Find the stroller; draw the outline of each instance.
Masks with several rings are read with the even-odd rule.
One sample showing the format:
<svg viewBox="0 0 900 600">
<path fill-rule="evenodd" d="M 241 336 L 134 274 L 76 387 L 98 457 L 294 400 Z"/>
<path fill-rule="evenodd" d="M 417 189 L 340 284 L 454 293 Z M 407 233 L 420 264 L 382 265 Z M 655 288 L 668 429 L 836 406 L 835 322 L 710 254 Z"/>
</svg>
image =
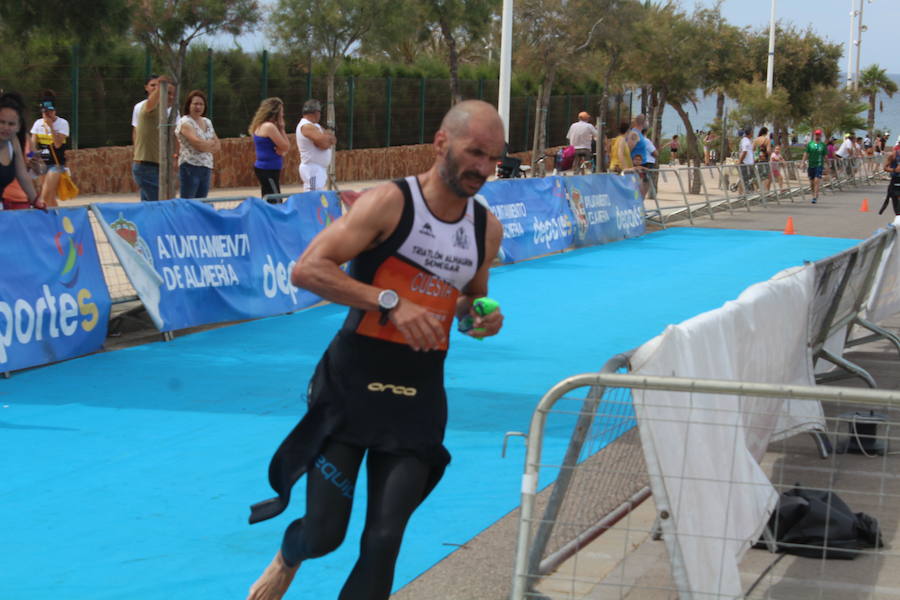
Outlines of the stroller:
<svg viewBox="0 0 900 600">
<path fill-rule="evenodd" d="M 502 179 L 525 177 L 526 171 L 527 169 L 521 165 L 522 160 L 518 158 L 506 155 L 497 163 L 496 176 Z"/>
</svg>

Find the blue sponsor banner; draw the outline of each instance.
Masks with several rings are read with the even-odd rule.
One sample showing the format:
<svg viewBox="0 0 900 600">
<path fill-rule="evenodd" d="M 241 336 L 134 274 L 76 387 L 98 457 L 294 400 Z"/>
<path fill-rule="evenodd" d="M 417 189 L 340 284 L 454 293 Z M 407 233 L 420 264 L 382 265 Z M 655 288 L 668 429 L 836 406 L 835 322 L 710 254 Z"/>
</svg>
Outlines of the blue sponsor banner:
<svg viewBox="0 0 900 600">
<path fill-rule="evenodd" d="M 0 260 L 0 371 L 11 371 L 66 359 L 99 350 L 106 337 L 110 306 L 110 299 L 100 264 L 86 208 L 47 211 L 0 211 L 0 238 L 4 246 Z"/>
<path fill-rule="evenodd" d="M 643 235 L 645 230 L 643 202 L 640 193 L 637 177 L 633 175 L 622 176 L 605 174 L 563 177 L 570 209 L 574 215 L 575 231 L 575 246 L 591 246 Z"/>
<path fill-rule="evenodd" d="M 311 192 L 292 196 L 283 204 L 269 204 L 258 198 L 249 198 L 234 209 L 217 210 L 204 202 L 183 199 L 137 204 L 94 204 L 108 238 L 155 324 L 162 331 L 172 331 L 202 324 L 274 315 L 307 307 L 319 301 L 319 297 L 290 284 L 290 273 L 294 262 L 317 233 L 341 215 L 340 200 L 335 192 Z"/>
<path fill-rule="evenodd" d="M 509 263 L 564 250 L 572 245 L 574 240 L 573 215 L 567 200 L 566 191 L 561 176 L 529 179 L 508 179 L 492 181 L 483 186 L 476 198 L 486 203 L 491 211 L 501 222 L 504 232 L 500 255 L 501 262 Z"/>
</svg>

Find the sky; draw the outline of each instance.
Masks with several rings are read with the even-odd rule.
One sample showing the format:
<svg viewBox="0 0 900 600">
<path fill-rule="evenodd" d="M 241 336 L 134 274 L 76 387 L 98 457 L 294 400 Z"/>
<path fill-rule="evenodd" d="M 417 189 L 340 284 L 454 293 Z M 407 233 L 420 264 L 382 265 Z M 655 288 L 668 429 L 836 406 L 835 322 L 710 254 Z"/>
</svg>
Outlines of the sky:
<svg viewBox="0 0 900 600">
<path fill-rule="evenodd" d="M 793 24 L 801 30 L 810 25 L 816 33 L 832 42 L 840 43 L 844 51 L 844 55 L 840 62 L 841 71 L 846 69 L 847 44 L 850 34 L 850 3 L 858 10 L 860 0 L 776 0 L 776 19 Z M 891 42 L 896 36 L 896 29 L 900 12 L 900 0 L 862 0 L 865 4 L 863 11 L 863 23 L 869 28 L 862 36 L 861 70 L 874 63 L 878 64 L 890 74 L 900 74 L 900 52 L 896 51 Z M 749 25 L 754 28 L 768 28 L 770 17 L 770 0 L 724 0 L 722 7 L 723 15 L 727 21 L 737 26 Z M 237 40 L 246 51 L 253 52 L 271 47 L 261 30 L 241 37 Z M 232 42 L 231 36 L 218 36 L 212 44 L 217 47 L 231 46 Z M 691 0 L 681 0 L 684 7 L 691 8 L 696 4 Z M 698 5 L 711 6 L 714 0 L 699 0 Z M 262 0 L 263 5 L 272 5 L 271 0 Z M 777 66 L 777 43 L 776 39 L 776 70 Z"/>
<path fill-rule="evenodd" d="M 776 0 L 776 19 L 793 24 L 801 30 L 809 26 L 819 35 L 832 42 L 841 43 L 844 53 L 840 66 L 843 73 L 847 67 L 847 44 L 850 37 L 850 20 L 851 2 L 858 11 L 860 0 Z M 863 23 L 868 29 L 862 36 L 860 71 L 876 62 L 890 74 L 900 74 L 900 55 L 892 42 L 896 39 L 896 30 L 900 9 L 900 0 L 862 0 L 865 4 L 863 8 Z M 722 13 L 726 20 L 736 26 L 768 27 L 770 20 L 770 2 L 765 0 L 725 0 L 722 6 Z M 713 2 L 706 0 L 701 5 L 712 6 Z M 777 66 L 777 42 L 776 38 L 776 70 Z"/>
</svg>

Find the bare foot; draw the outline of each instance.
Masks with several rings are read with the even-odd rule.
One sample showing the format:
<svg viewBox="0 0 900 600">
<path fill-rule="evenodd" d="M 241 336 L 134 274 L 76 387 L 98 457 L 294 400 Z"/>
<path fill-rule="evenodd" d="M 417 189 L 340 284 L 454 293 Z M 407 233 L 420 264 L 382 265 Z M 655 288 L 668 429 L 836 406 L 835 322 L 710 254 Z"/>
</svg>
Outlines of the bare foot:
<svg viewBox="0 0 900 600">
<path fill-rule="evenodd" d="M 296 573 L 299 565 L 291 567 L 286 564 L 279 550 L 273 560 L 256 582 L 251 587 L 247 600 L 280 600 L 286 592 Z"/>
</svg>

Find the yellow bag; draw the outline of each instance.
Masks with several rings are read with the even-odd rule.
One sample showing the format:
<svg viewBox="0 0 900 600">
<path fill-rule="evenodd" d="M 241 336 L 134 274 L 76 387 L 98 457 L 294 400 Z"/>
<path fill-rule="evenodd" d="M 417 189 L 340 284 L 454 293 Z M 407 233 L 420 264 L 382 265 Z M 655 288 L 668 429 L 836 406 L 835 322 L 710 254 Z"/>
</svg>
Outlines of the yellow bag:
<svg viewBox="0 0 900 600">
<path fill-rule="evenodd" d="M 73 199 L 79 195 L 79 189 L 72 179 L 67 168 L 60 176 L 57 192 L 59 199 L 64 201 Z"/>
<path fill-rule="evenodd" d="M 63 170 L 58 183 L 57 194 L 60 200 L 64 201 L 73 199 L 79 195 L 79 189 L 72 179 L 68 168 L 63 168 Z M 61 167 L 59 160 L 51 143 L 50 150 L 57 167 Z"/>
</svg>

